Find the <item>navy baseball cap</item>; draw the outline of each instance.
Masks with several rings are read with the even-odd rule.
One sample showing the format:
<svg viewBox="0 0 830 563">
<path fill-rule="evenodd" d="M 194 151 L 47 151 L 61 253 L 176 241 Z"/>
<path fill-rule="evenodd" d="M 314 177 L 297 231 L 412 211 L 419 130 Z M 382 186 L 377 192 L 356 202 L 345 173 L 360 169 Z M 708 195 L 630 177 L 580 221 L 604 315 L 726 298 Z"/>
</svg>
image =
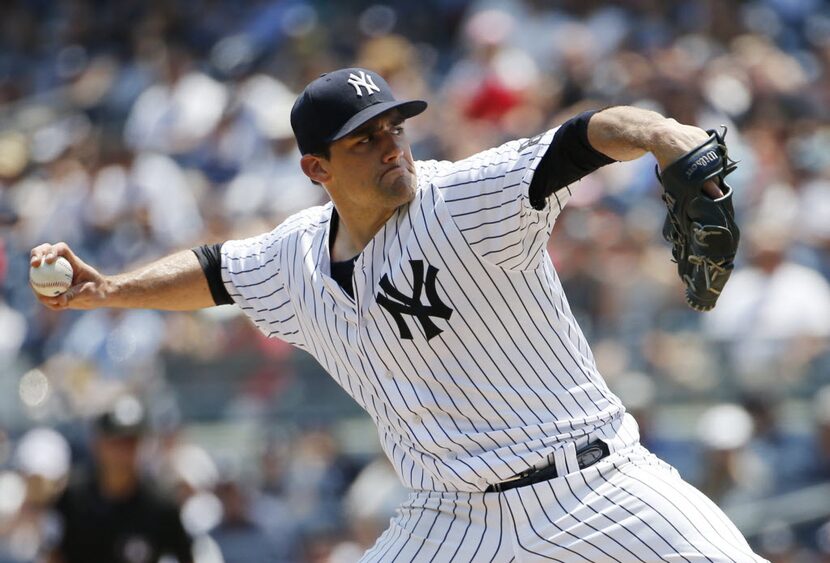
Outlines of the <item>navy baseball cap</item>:
<svg viewBox="0 0 830 563">
<path fill-rule="evenodd" d="M 332 142 L 347 136 L 368 121 L 391 109 L 397 109 L 408 119 L 426 110 L 427 102 L 420 100 L 401 101 L 395 99 L 387 82 L 375 72 L 360 68 L 346 68 L 323 74 L 308 85 L 295 101 L 291 113 L 291 123 L 301 154 L 320 153 Z"/>
</svg>

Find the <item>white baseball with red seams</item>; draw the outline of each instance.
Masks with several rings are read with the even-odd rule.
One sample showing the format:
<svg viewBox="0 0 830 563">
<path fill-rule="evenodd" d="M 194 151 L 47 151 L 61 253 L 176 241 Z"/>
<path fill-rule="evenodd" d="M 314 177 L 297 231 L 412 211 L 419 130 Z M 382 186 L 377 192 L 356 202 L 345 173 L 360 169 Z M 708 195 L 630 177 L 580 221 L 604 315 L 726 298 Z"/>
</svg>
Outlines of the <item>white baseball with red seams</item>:
<svg viewBox="0 0 830 563">
<path fill-rule="evenodd" d="M 71 265 L 68 260 L 63 257 L 58 257 L 53 263 L 49 264 L 44 261 L 38 266 L 31 266 L 29 275 L 31 285 L 36 292 L 42 295 L 50 297 L 58 296 L 66 291 L 71 286 L 73 277 L 73 270 Z"/>
</svg>

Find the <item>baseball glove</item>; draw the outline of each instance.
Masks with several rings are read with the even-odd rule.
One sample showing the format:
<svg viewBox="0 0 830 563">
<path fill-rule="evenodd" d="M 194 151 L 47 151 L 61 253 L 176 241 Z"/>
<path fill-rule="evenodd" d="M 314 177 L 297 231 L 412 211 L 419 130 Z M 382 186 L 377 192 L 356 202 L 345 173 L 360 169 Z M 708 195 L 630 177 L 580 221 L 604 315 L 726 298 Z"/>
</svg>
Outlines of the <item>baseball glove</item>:
<svg viewBox="0 0 830 563">
<path fill-rule="evenodd" d="M 662 197 L 669 210 L 663 228 L 663 236 L 672 246 L 673 261 L 677 262 L 678 274 L 686 286 L 686 299 L 689 306 L 698 311 L 707 311 L 713 308 L 734 267 L 733 261 L 739 244 L 740 232 L 735 222 L 732 198 L 732 189 L 723 179 L 738 167 L 736 162 L 729 159 L 724 141 L 726 130 L 724 126 L 720 133 L 709 129 L 709 139 L 665 168 L 661 174 L 658 168 L 657 175 L 664 189 Z M 702 191 L 703 185 L 708 180 L 716 181 L 724 195 L 717 199 L 713 199 Z"/>
</svg>

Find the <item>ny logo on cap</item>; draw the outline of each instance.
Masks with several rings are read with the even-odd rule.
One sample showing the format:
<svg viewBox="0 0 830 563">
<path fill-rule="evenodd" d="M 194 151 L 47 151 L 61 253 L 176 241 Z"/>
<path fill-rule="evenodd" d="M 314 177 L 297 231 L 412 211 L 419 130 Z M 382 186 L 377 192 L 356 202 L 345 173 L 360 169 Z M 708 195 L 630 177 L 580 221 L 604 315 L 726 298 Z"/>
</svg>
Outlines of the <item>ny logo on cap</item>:
<svg viewBox="0 0 830 563">
<path fill-rule="evenodd" d="M 380 88 L 376 86 L 371 76 L 362 71 L 359 71 L 359 76 L 352 73 L 349 74 L 348 84 L 354 86 L 358 97 L 362 97 L 361 87 L 366 88 L 366 94 L 371 95 L 375 92 L 380 92 Z"/>
</svg>

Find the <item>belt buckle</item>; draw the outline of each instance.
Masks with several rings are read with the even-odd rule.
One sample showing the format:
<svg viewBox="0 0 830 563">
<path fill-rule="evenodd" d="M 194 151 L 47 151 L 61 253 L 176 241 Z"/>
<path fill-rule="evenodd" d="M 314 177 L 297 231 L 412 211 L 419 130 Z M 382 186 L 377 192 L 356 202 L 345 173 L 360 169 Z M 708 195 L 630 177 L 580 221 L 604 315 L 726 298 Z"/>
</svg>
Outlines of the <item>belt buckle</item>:
<svg viewBox="0 0 830 563">
<path fill-rule="evenodd" d="M 602 440 L 598 440 L 584 446 L 576 451 L 575 455 L 579 469 L 584 469 L 593 465 L 606 456 L 609 452 L 608 446 Z M 552 466 L 555 468 L 555 462 L 552 458 L 549 464 L 541 467 L 533 467 L 498 483 L 492 484 L 487 488 L 495 492 L 502 492 L 503 486 L 529 477 Z"/>
<path fill-rule="evenodd" d="M 605 452 L 601 442 L 596 441 L 587 445 L 580 450 L 576 452 L 577 463 L 580 468 L 586 468 L 591 466 L 600 460 L 605 454 Z"/>
<path fill-rule="evenodd" d="M 503 492 L 503 487 L 510 484 L 524 479 L 544 469 L 545 468 L 532 468 L 517 474 L 513 476 L 498 483 L 491 484 L 489 487 L 494 492 Z"/>
<path fill-rule="evenodd" d="M 541 467 L 532 467 L 498 483 L 498 485 L 501 485 L 524 479 L 548 467 L 554 463 L 552 462 L 548 464 Z"/>
<path fill-rule="evenodd" d="M 517 474 L 510 478 L 502 481 L 501 483 L 507 483 L 523 479 L 539 471 L 542 468 L 532 468 Z"/>
</svg>

